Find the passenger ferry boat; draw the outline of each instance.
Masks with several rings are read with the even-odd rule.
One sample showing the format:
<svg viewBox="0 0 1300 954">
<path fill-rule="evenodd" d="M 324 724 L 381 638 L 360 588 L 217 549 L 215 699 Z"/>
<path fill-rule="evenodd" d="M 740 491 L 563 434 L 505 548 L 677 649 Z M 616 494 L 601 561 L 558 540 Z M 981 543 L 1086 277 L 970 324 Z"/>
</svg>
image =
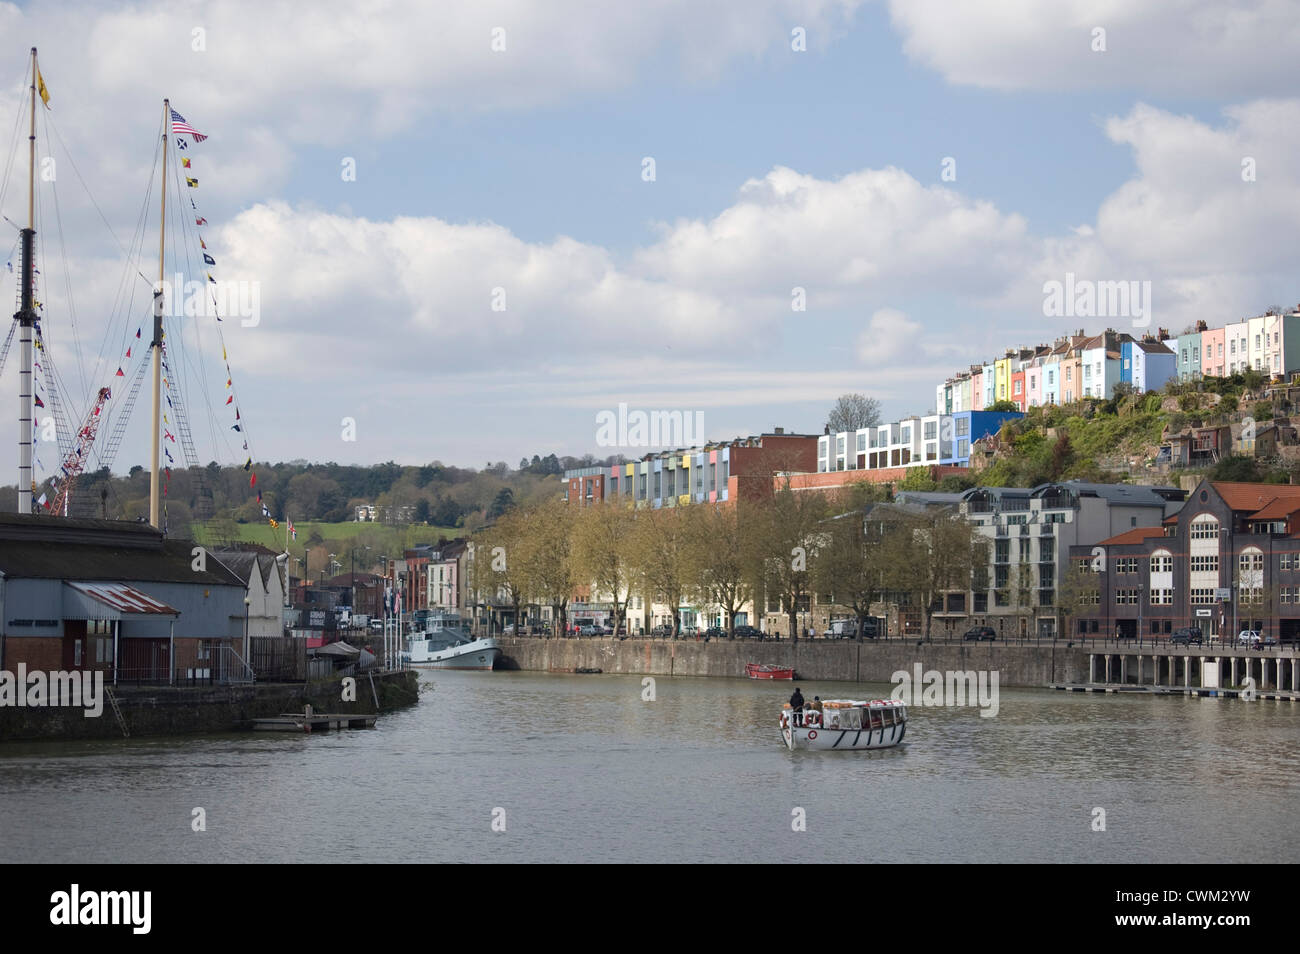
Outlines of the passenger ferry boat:
<svg viewBox="0 0 1300 954">
<path fill-rule="evenodd" d="M 407 638 L 406 660 L 414 668 L 491 671 L 501 651 L 495 638 L 474 638 L 460 617 L 455 613 L 433 612 L 417 614 L 413 621 L 420 629 Z"/>
<path fill-rule="evenodd" d="M 780 718 L 782 736 L 788 749 L 837 750 L 858 750 L 888 748 L 903 742 L 906 726 L 906 706 L 898 699 L 865 701 L 849 700 L 826 700 L 820 713 L 805 706 L 801 712 L 793 712 L 789 702 L 784 705 Z"/>
</svg>

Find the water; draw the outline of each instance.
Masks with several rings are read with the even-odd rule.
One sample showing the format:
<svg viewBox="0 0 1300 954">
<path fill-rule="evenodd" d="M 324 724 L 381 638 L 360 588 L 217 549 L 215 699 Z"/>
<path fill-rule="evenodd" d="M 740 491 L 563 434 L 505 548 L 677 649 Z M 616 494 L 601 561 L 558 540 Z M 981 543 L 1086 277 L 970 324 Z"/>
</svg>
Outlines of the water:
<svg viewBox="0 0 1300 954">
<path fill-rule="evenodd" d="M 1300 705 L 1276 702 L 1003 690 L 997 718 L 980 718 L 978 709 L 913 708 L 904 747 L 868 753 L 789 753 L 781 743 L 774 718 L 791 685 L 732 680 L 656 677 L 656 701 L 642 701 L 642 676 L 424 672 L 420 680 L 434 686 L 417 707 L 381 717 L 378 729 L 310 736 L 253 734 L 86 743 L 0 745 L 0 860 L 5 862 L 672 861 L 800 862 L 927 861 L 1130 862 L 1297 861 L 1300 842 L 1290 811 L 1300 794 Z M 803 682 L 807 697 L 883 697 L 891 687 Z M 206 832 L 190 830 L 195 807 L 206 811 Z M 791 830 L 796 807 L 804 810 L 807 831 Z M 1092 831 L 1095 808 L 1105 809 L 1105 832 Z M 504 809 L 505 831 L 493 831 L 494 809 Z"/>
</svg>

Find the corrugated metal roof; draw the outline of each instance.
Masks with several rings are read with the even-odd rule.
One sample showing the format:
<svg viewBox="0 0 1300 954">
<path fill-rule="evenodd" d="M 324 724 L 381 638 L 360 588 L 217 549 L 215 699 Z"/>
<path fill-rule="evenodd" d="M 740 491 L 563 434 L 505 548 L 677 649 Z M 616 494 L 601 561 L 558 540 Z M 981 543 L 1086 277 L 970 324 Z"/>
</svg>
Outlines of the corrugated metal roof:
<svg viewBox="0 0 1300 954">
<path fill-rule="evenodd" d="M 65 585 L 78 593 L 125 615 L 144 615 L 179 616 L 179 611 L 123 583 L 109 582 L 66 582 Z"/>
</svg>

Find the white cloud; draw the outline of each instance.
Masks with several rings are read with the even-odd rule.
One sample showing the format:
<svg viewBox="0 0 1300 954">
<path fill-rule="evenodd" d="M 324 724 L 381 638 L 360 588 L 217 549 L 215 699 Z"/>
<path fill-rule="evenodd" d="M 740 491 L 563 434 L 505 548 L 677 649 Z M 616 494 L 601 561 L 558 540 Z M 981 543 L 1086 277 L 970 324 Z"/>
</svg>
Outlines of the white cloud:
<svg viewBox="0 0 1300 954">
<path fill-rule="evenodd" d="M 1133 88 L 1143 91 L 1236 98 L 1291 94 L 1300 80 L 1300 63 L 1294 53 L 1300 46 L 1300 6 L 1293 0 L 1245 0 L 1231 4 L 1216 0 L 1165 0 L 1153 4 L 1123 0 L 1002 0 L 996 3 L 954 3 L 949 0 L 890 0 L 891 21 L 904 37 L 904 49 L 911 58 L 942 73 L 950 82 L 1005 90 L 1028 89 Z M 1093 52 L 1093 29 L 1105 29 L 1106 52 Z"/>
<path fill-rule="evenodd" d="M 1024 301 L 1041 297 L 1041 283 L 1073 271 L 1080 279 L 1153 281 L 1156 324 L 1177 330 L 1199 318 L 1216 325 L 1276 304 L 1291 305 L 1296 297 L 1294 249 L 1300 246 L 1300 172 L 1290 159 L 1300 150 L 1300 100 L 1257 101 L 1225 110 L 1226 122 L 1215 126 L 1140 104 L 1126 116 L 1109 119 L 1105 129 L 1113 142 L 1131 147 L 1138 172 L 1101 203 L 1095 224 L 1066 236 L 1046 238 L 1043 262 L 1026 277 Z M 1242 158 L 1256 159 L 1256 181 L 1243 181 Z"/>
</svg>

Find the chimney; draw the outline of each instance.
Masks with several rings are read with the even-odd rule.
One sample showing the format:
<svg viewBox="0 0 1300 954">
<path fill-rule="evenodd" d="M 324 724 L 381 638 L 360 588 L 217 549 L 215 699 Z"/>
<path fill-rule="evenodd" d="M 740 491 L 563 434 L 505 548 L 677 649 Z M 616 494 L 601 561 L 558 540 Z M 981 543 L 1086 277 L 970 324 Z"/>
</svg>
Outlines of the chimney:
<svg viewBox="0 0 1300 954">
<path fill-rule="evenodd" d="M 774 435 L 784 435 L 784 427 L 774 427 Z"/>
<path fill-rule="evenodd" d="M 1195 327 L 1196 332 L 1203 332 L 1207 331 L 1208 327 L 1206 320 L 1197 320 Z"/>
</svg>

